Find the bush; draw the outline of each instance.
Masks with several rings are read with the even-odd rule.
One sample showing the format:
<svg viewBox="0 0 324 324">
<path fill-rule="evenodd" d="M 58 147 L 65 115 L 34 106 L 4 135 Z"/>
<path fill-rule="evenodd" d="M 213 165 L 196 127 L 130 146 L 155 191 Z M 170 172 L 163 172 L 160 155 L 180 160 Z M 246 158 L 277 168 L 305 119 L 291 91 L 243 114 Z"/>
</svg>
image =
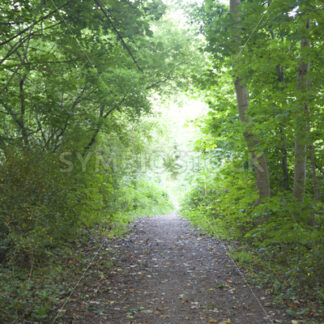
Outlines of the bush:
<svg viewBox="0 0 324 324">
<path fill-rule="evenodd" d="M 170 212 L 173 208 L 172 204 L 168 195 L 165 191 L 160 188 L 157 184 L 143 180 L 139 180 L 137 184 L 131 184 L 122 186 L 119 192 L 119 204 L 123 206 L 122 210 L 129 214 L 136 216 L 140 215 L 147 216 L 162 214 Z"/>
<path fill-rule="evenodd" d="M 220 170 L 215 177 L 207 182 L 198 180 L 187 196 L 182 206 L 182 214 L 195 224 L 201 227 L 208 233 L 224 238 L 241 241 L 242 246 L 236 253 L 241 261 L 244 255 L 242 265 L 246 265 L 246 260 L 251 261 L 250 266 L 253 262 L 262 273 L 263 281 L 271 285 L 278 295 L 285 294 L 286 298 L 303 298 L 310 303 L 315 301 L 322 303 L 324 282 L 321 271 L 324 267 L 322 252 L 323 224 L 323 203 L 315 203 L 308 198 L 302 203 L 298 203 L 287 193 L 278 194 L 261 204 L 257 204 L 257 195 L 252 175 L 245 171 L 240 172 L 239 168 L 234 168 L 234 164 L 230 164 Z M 309 226 L 309 218 L 312 213 L 316 214 L 315 226 Z M 246 257 L 247 253 L 251 253 L 251 257 Z"/>
<path fill-rule="evenodd" d="M 94 155 L 88 162 L 86 170 L 82 170 L 82 166 L 72 153 L 70 159 L 74 168 L 69 172 L 63 172 L 65 166 L 61 166 L 59 154 L 46 152 L 36 149 L 23 150 L 17 148 L 3 156 L 0 166 L 0 283 L 0 322 L 40 322 L 47 319 L 51 309 L 67 291 L 69 282 L 63 283 L 70 274 L 71 267 L 76 261 L 78 249 L 71 246 L 80 247 L 80 244 L 73 244 L 79 240 L 87 244 L 93 227 L 100 228 L 102 235 L 118 235 L 128 227 L 124 225 L 131 221 L 131 216 L 160 214 L 169 211 L 172 207 L 168 195 L 155 184 L 144 181 L 137 181 L 130 185 L 122 185 L 127 180 L 127 174 L 114 180 L 110 169 L 98 164 Z"/>
<path fill-rule="evenodd" d="M 8 153 L 0 168 L 0 182 L 1 208 L 0 215 L 1 243 L 0 248 L 2 259 L 14 261 L 30 262 L 30 258 L 40 257 L 45 250 L 64 242 L 73 240 L 81 226 L 89 226 L 94 223 L 107 218 L 107 202 L 111 199 L 113 187 L 109 182 L 109 176 L 96 172 L 91 168 L 86 172 L 81 172 L 76 168 L 71 173 L 65 173 L 61 171 L 58 154 L 44 152 L 37 150 L 22 150 Z"/>
</svg>

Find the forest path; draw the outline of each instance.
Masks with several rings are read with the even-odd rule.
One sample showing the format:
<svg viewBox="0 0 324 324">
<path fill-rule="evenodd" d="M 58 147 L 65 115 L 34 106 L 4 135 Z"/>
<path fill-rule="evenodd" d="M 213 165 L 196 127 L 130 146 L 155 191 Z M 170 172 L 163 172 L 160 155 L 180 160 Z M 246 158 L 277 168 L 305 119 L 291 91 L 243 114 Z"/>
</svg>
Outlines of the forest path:
<svg viewBox="0 0 324 324">
<path fill-rule="evenodd" d="M 66 315 L 70 316 L 69 323 L 136 323 L 149 324 L 170 323 L 174 324 L 191 323 L 229 323 L 252 324 L 271 323 L 273 319 L 280 318 L 280 314 L 275 310 L 260 305 L 259 301 L 268 306 L 270 296 L 265 296 L 264 292 L 260 290 L 252 292 L 240 274 L 233 261 L 229 258 L 221 241 L 207 236 L 192 228 L 188 222 L 174 213 L 166 216 L 158 216 L 150 218 L 143 218 L 134 223 L 128 236 L 117 240 L 110 241 L 107 249 L 114 255 L 118 254 L 111 269 L 100 267 L 98 280 L 86 279 L 87 283 L 77 294 L 83 294 L 87 297 L 82 303 L 78 302 L 72 303 Z"/>
</svg>

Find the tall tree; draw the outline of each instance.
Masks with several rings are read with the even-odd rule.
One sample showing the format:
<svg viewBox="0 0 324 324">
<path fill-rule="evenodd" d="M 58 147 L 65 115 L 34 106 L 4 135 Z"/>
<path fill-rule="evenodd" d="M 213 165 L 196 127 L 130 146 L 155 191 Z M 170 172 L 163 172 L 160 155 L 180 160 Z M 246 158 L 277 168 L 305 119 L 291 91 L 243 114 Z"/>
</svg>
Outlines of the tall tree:
<svg viewBox="0 0 324 324">
<path fill-rule="evenodd" d="M 299 104 L 297 105 L 298 109 L 296 113 L 296 128 L 295 151 L 294 181 L 293 194 L 296 199 L 301 202 L 303 201 L 304 197 L 306 178 L 306 154 L 308 137 L 306 116 L 308 109 L 308 104 L 304 97 L 305 93 L 307 90 L 307 75 L 310 69 L 310 64 L 305 57 L 305 49 L 310 48 L 310 41 L 306 38 L 301 41 L 300 45 L 301 57 L 298 72 L 298 82 Z M 308 20 L 305 27 L 308 31 L 310 22 Z"/>
<path fill-rule="evenodd" d="M 260 151 L 258 148 L 259 141 L 256 134 L 253 132 L 252 128 L 251 121 L 247 115 L 249 107 L 249 94 L 245 80 L 240 75 L 239 69 L 235 69 L 235 60 L 240 54 L 241 39 L 240 35 L 241 31 L 239 13 L 238 9 L 241 3 L 241 0 L 230 0 L 230 10 L 233 21 L 233 42 L 237 50 L 237 54 L 233 60 L 233 64 L 235 71 L 234 78 L 234 82 L 237 101 L 240 119 L 245 128 L 243 134 L 245 139 L 252 159 L 256 180 L 256 184 L 260 200 L 270 197 L 270 180 L 268 168 L 264 152 Z"/>
</svg>

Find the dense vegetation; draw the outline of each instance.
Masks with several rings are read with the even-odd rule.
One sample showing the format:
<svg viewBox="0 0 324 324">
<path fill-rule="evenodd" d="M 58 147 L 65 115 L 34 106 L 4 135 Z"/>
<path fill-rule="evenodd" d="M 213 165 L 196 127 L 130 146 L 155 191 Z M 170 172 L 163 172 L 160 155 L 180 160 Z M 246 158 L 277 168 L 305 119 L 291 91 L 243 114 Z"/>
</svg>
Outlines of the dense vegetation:
<svg viewBox="0 0 324 324">
<path fill-rule="evenodd" d="M 154 93 L 170 92 L 183 84 L 186 76 L 183 70 L 192 46 L 189 36 L 180 38 L 181 31 L 164 17 L 166 6 L 160 1 L 117 1 L 113 0 L 79 1 L 18 1 L 4 0 L 0 6 L 0 180 L 1 202 L 0 225 L 0 281 L 9 283 L 0 287 L 1 322 L 30 320 L 35 321 L 45 317 L 56 297 L 57 285 L 50 280 L 63 270 L 58 265 L 51 270 L 50 262 L 60 255 L 70 255 L 66 250 L 97 225 L 109 232 L 118 232 L 122 224 L 129 221 L 131 216 L 166 213 L 172 206 L 167 193 L 157 186 L 158 178 L 147 175 L 150 165 L 149 158 L 142 160 L 152 148 L 157 127 L 153 119 L 145 118 L 151 111 L 150 96 Z M 43 273 L 43 281 L 38 277 Z M 49 273 L 44 270 L 47 265 Z"/>
<path fill-rule="evenodd" d="M 75 259 L 85 267 L 87 261 L 75 251 L 92 236 L 94 229 L 109 236 L 120 233 L 133 216 L 163 213 L 173 208 L 168 195 L 160 186 L 160 174 L 152 172 L 156 151 L 166 154 L 162 165 L 176 179 L 186 177 L 192 186 L 182 205 L 182 214 L 209 233 L 241 243 L 233 254 L 242 266 L 252 266 L 276 295 L 278 301 L 291 305 L 289 311 L 312 317 L 323 301 L 323 232 L 324 182 L 323 39 L 324 9 L 322 0 L 230 1 L 230 7 L 214 0 L 206 0 L 200 5 L 191 4 L 186 8 L 196 35 L 185 25 L 181 28 L 168 18 L 166 5 L 160 0 L 101 0 L 85 1 L 39 0 L 19 1 L 3 0 L 0 5 L 0 257 L 0 322 L 42 321 L 59 301 L 69 293 L 60 278 L 79 271 Z M 152 117 L 152 98 L 169 97 L 182 90 L 208 103 L 209 114 L 193 122 L 202 133 L 195 146 L 204 167 L 183 174 L 177 162 L 177 144 L 172 139 L 165 124 Z"/>
<path fill-rule="evenodd" d="M 230 8 L 214 1 L 205 0 L 203 4 L 190 9 L 191 18 L 199 27 L 207 41 L 202 50 L 210 54 L 209 68 L 206 73 L 198 77 L 198 85 L 210 108 L 209 114 L 195 123 L 204 133 L 196 143 L 196 148 L 208 162 L 196 177 L 196 183 L 186 199 L 182 213 L 211 233 L 240 241 L 241 245 L 233 255 L 239 262 L 248 266 L 254 264 L 260 278 L 270 286 L 280 302 L 287 302 L 290 306 L 289 312 L 312 316 L 315 305 L 323 304 L 323 255 L 324 157 L 323 62 L 323 38 L 322 27 L 324 23 L 323 5 L 321 1 L 241 1 L 230 0 Z"/>
</svg>

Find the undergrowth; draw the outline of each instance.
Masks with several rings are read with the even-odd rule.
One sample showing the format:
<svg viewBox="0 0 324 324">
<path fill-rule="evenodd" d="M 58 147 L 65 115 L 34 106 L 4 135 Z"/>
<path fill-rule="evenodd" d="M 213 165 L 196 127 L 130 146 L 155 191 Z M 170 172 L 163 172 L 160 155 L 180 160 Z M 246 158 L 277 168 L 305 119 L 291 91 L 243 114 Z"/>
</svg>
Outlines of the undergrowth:
<svg viewBox="0 0 324 324">
<path fill-rule="evenodd" d="M 127 224 L 140 215 L 153 215 L 170 211 L 172 205 L 167 194 L 154 183 L 143 178 L 127 183 L 127 175 L 116 178 L 111 170 L 96 166 L 96 160 L 89 160 L 87 170 L 83 170 L 77 163 L 71 172 L 62 172 L 59 156 L 53 153 L 48 153 L 37 150 L 7 152 L 6 159 L 0 163 L 0 190 L 1 200 L 0 225 L 0 323 L 29 323 L 46 322 L 51 312 L 71 290 L 71 276 L 80 274 L 78 263 L 86 264 L 87 260 L 78 251 L 80 246 L 89 242 L 93 228 L 98 228 L 102 236 L 109 237 L 122 234 L 127 228 Z"/>
<path fill-rule="evenodd" d="M 286 308 L 287 313 L 297 318 L 317 319 L 323 316 L 324 286 L 322 271 L 324 267 L 323 250 L 323 203 L 312 203 L 313 208 L 309 208 L 311 202 L 306 199 L 304 203 L 299 204 L 287 193 L 274 195 L 262 204 L 258 204 L 254 186 L 253 175 L 246 171 L 232 173 L 228 165 L 214 177 L 203 181 L 199 178 L 183 202 L 181 213 L 193 223 L 211 235 L 231 241 L 240 242 L 238 247 L 234 248 L 232 255 L 239 265 L 248 270 L 253 278 L 266 287 L 273 293 L 275 302 Z M 310 226 L 308 221 L 310 217 L 315 217 L 315 225 Z"/>
</svg>

